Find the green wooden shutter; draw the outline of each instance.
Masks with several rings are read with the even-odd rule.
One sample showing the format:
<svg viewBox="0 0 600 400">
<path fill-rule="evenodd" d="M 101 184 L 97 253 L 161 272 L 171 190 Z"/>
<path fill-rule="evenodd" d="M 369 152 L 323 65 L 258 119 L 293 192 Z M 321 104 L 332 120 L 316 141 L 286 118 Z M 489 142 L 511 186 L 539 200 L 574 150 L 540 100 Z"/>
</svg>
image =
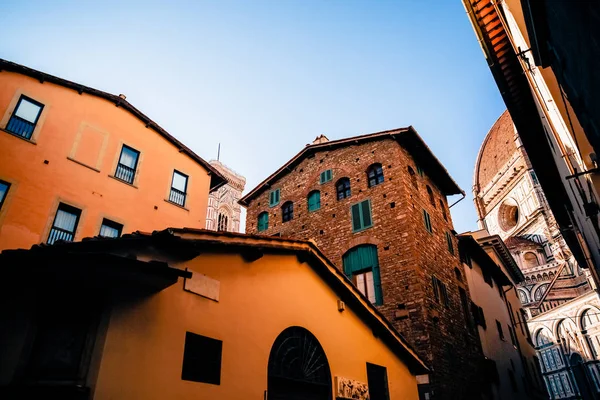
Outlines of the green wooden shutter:
<svg viewBox="0 0 600 400">
<path fill-rule="evenodd" d="M 424 222 L 426 229 L 428 232 L 432 233 L 432 229 L 430 219 L 430 217 L 427 211 L 423 210 Z"/>
<path fill-rule="evenodd" d="M 366 200 L 361 203 L 362 219 L 362 225 L 363 229 L 372 226 L 371 210 L 370 201 L 371 200 Z"/>
<path fill-rule="evenodd" d="M 325 175 L 326 171 L 322 172 L 320 174 L 320 182 L 321 184 L 325 182 L 326 180 Z"/>
<path fill-rule="evenodd" d="M 326 175 L 327 181 L 331 181 L 332 179 L 332 171 L 331 169 L 326 171 Z"/>
<path fill-rule="evenodd" d="M 377 247 L 374 245 L 360 245 L 348 251 L 343 257 L 343 264 L 344 272 L 351 280 L 353 273 L 371 269 L 373 274 L 373 278 L 375 289 L 375 298 L 376 300 L 374 304 L 379 305 L 383 304 L 383 300 L 379 265 L 378 260 Z"/>
<path fill-rule="evenodd" d="M 308 210 L 310 211 L 314 211 L 319 209 L 320 207 L 320 192 L 318 191 L 314 191 L 309 194 L 308 199 Z"/>
<path fill-rule="evenodd" d="M 353 231 L 358 231 L 362 229 L 362 222 L 360 216 L 361 212 L 360 211 L 360 202 L 359 204 L 355 204 L 351 206 L 352 225 Z"/>
<path fill-rule="evenodd" d="M 257 230 L 260 232 L 265 230 L 268 229 L 268 213 L 264 212 L 260 214 L 258 218 L 258 223 Z"/>
<path fill-rule="evenodd" d="M 273 207 L 274 206 L 280 203 L 280 189 L 276 189 L 276 190 L 271 191 L 269 197 L 269 206 Z"/>
</svg>

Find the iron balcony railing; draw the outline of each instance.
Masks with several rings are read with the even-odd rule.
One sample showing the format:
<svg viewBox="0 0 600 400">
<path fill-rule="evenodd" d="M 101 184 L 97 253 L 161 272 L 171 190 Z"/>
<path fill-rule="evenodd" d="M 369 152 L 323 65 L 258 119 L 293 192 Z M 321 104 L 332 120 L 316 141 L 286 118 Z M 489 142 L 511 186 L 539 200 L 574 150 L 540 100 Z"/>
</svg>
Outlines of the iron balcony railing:
<svg viewBox="0 0 600 400">
<path fill-rule="evenodd" d="M 135 170 L 135 169 L 119 163 L 117 166 L 116 172 L 115 173 L 115 177 L 128 183 L 132 184 L 134 180 Z"/>
<path fill-rule="evenodd" d="M 170 201 L 181 206 L 184 206 L 186 197 L 186 193 L 174 188 L 171 188 L 169 199 L 169 201 Z"/>
<path fill-rule="evenodd" d="M 59 240 L 70 241 L 74 240 L 73 239 L 73 233 L 67 230 L 61 228 L 55 227 L 53 227 L 50 232 L 49 237 L 47 243 L 50 244 L 55 244 L 53 243 Z"/>
<path fill-rule="evenodd" d="M 10 119 L 6 127 L 6 130 L 14 134 L 26 139 L 30 139 L 36 125 L 15 115 L 13 115 Z"/>
</svg>

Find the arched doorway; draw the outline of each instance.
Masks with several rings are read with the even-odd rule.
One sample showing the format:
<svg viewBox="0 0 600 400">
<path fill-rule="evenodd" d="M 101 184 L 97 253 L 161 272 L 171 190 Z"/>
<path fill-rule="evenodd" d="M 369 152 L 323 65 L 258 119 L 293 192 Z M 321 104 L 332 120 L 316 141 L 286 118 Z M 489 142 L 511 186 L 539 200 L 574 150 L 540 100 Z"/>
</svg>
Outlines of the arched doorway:
<svg viewBox="0 0 600 400">
<path fill-rule="evenodd" d="M 313 334 L 301 327 L 294 326 L 286 329 L 278 336 L 273 345 L 270 353 L 268 365 L 268 400 L 328 400 L 332 398 L 331 391 L 331 374 L 325 352 Z"/>
<path fill-rule="evenodd" d="M 595 399 L 598 397 L 594 396 L 593 384 L 586 370 L 586 365 L 585 367 L 584 361 L 580 354 L 574 352 L 570 357 L 570 364 L 581 398 L 585 400 L 590 399 Z"/>
</svg>

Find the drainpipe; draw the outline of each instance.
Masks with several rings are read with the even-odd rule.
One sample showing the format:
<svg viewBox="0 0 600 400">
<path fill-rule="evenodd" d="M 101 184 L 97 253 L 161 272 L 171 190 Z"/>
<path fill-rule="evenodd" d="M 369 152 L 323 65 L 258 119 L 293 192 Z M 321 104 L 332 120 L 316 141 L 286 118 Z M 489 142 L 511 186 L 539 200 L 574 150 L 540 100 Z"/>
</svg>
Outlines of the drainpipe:
<svg viewBox="0 0 600 400">
<path fill-rule="evenodd" d="M 466 196 L 467 195 L 463 192 L 460 193 L 462 193 L 462 197 L 455 202 L 447 208 L 451 208 L 458 203 L 463 200 Z"/>
</svg>

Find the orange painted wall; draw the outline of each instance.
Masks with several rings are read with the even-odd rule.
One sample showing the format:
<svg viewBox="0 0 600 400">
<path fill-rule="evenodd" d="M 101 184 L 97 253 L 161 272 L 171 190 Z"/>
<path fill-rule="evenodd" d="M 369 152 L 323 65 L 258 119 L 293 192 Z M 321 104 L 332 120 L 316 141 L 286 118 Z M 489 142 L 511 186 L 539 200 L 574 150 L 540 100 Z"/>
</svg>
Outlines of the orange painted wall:
<svg viewBox="0 0 600 400">
<path fill-rule="evenodd" d="M 32 78 L 3 70 L 0 74 L 0 179 L 10 183 L 11 187 L 0 211 L 0 250 L 10 248 L 27 248 L 34 244 L 46 241 L 59 201 L 64 202 L 83 210 L 74 240 L 98 235 L 102 219 L 107 218 L 124 225 L 123 233 L 139 230 L 150 231 L 173 226 L 204 227 L 210 180 L 207 170 L 177 149 L 165 139 L 127 111 L 104 99 L 53 84 L 40 82 Z M 46 105 L 37 125 L 41 128 L 32 136 L 36 144 L 12 135 L 3 130 L 18 98 L 18 93 L 22 93 Z M 114 173 L 123 142 L 141 152 L 134 187 L 109 176 Z M 188 192 L 185 209 L 165 201 L 168 197 L 174 168 L 188 175 Z M 87 167 L 69 159 L 69 156 L 92 166 Z"/>
<path fill-rule="evenodd" d="M 386 367 L 391 400 L 418 399 L 416 379 L 400 359 L 396 357 L 349 308 L 342 312 L 337 311 L 337 296 L 307 264 L 300 264 L 294 255 L 266 255 L 253 263 L 247 263 L 238 255 L 211 255 L 207 254 L 185 263 L 172 265 L 181 268 L 186 267 L 196 273 L 202 273 L 220 281 L 220 301 L 216 302 L 183 290 L 183 280 L 146 300 L 114 308 L 110 319 L 94 394 L 94 400 L 115 399 L 262 399 L 267 386 L 267 365 L 271 347 L 277 336 L 288 326 L 301 326 L 312 332 L 319 341 L 327 356 L 332 375 L 367 382 L 366 361 Z M 223 341 L 221 385 L 214 385 L 180 380 L 186 331 L 215 338 Z"/>
</svg>

